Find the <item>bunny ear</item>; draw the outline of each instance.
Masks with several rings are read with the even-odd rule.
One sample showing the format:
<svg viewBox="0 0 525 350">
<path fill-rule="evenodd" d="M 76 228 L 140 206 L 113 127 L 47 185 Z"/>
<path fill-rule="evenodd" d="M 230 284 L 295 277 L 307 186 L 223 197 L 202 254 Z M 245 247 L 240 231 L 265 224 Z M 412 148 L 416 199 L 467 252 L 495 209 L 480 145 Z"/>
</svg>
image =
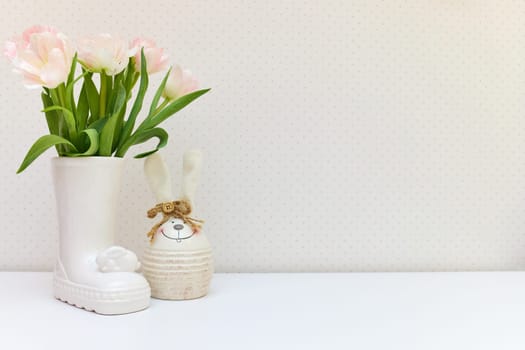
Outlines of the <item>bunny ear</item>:
<svg viewBox="0 0 525 350">
<path fill-rule="evenodd" d="M 198 182 L 200 177 L 202 162 L 202 153 L 198 150 L 191 150 L 186 152 L 185 153 L 183 159 L 183 168 L 182 191 L 182 198 L 188 200 L 192 206 Z"/>
<path fill-rule="evenodd" d="M 144 169 L 147 180 L 151 190 L 154 194 L 158 202 L 167 202 L 173 200 L 173 196 L 171 178 L 169 171 L 161 155 L 157 151 L 146 158 L 144 164 Z"/>
</svg>

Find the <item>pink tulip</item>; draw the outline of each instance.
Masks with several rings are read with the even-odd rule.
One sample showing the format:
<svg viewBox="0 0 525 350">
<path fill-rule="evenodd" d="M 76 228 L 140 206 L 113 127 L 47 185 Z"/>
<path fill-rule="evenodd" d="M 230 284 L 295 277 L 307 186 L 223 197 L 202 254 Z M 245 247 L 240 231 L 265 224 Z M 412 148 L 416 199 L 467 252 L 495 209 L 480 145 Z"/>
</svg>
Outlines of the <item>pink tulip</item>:
<svg viewBox="0 0 525 350">
<path fill-rule="evenodd" d="M 100 72 L 104 71 L 107 74 L 113 76 L 123 71 L 126 67 L 129 61 L 129 57 L 135 53 L 134 50 L 129 50 L 127 42 L 117 37 L 114 37 L 108 34 L 101 34 L 97 36 L 85 38 L 79 41 L 78 48 L 78 57 L 80 62 L 89 70 L 95 72 Z"/>
<path fill-rule="evenodd" d="M 198 86 L 198 82 L 192 75 L 191 71 L 182 69 L 176 64 L 172 69 L 169 76 L 164 89 L 163 94 L 164 97 L 170 100 L 173 100 L 197 90 Z"/>
<path fill-rule="evenodd" d="M 135 67 L 136 71 L 140 72 L 141 68 L 141 49 L 144 48 L 144 54 L 146 59 L 147 69 L 147 73 L 152 74 L 163 70 L 167 67 L 168 61 L 168 56 L 164 54 L 164 49 L 157 47 L 154 41 L 149 39 L 141 38 L 135 38 L 131 43 L 131 47 L 136 51 L 135 56 Z"/>
<path fill-rule="evenodd" d="M 36 25 L 25 30 L 21 35 L 14 38 L 10 40 L 5 43 L 5 50 L 4 54 L 12 61 L 16 58 L 18 50 L 27 49 L 30 44 L 30 39 L 33 34 L 48 33 L 56 34 L 58 33 L 56 29 L 52 27 Z"/>
<path fill-rule="evenodd" d="M 38 88 L 42 86 L 49 88 L 55 88 L 60 84 L 66 81 L 72 62 L 74 52 L 67 38 L 64 34 L 57 32 L 54 28 L 41 26 L 35 26 L 26 30 L 22 35 L 11 40 L 5 43 L 5 49 L 4 53 L 14 66 L 15 72 L 22 74 L 24 79 L 24 85 L 29 88 Z"/>
<path fill-rule="evenodd" d="M 27 29 L 22 33 L 22 37 L 23 41 L 27 44 L 29 44 L 31 36 L 34 34 L 43 33 L 49 33 L 56 34 L 59 32 L 54 27 L 48 26 L 34 25 L 36 26 L 31 27 Z"/>
</svg>

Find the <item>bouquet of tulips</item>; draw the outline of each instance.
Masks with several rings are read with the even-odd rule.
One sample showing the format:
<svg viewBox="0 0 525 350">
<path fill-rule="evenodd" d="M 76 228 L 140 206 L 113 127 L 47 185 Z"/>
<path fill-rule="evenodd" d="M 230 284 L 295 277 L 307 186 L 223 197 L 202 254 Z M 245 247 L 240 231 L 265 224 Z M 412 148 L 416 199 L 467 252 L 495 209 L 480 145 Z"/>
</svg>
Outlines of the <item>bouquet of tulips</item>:
<svg viewBox="0 0 525 350">
<path fill-rule="evenodd" d="M 197 90 L 197 83 L 190 71 L 182 69 L 176 65 L 168 69 L 154 96 L 145 117 L 137 127 L 137 117 L 142 108 L 147 89 L 149 75 L 165 70 L 168 65 L 168 59 L 162 48 L 157 47 L 153 41 L 145 39 L 135 39 L 130 43 L 120 38 L 105 34 L 82 39 L 73 44 L 64 34 L 51 27 L 35 26 L 27 30 L 20 36 L 6 42 L 5 54 L 14 66 L 14 71 L 23 76 L 25 86 L 29 88 L 42 88 L 41 96 L 49 133 L 39 138 L 29 150 L 17 172 L 21 172 L 46 150 L 54 146 L 59 156 L 75 157 L 90 156 L 109 156 L 124 157 L 131 146 L 143 143 L 152 138 L 158 138 L 156 149 L 134 156 L 139 159 L 153 153 L 167 144 L 168 132 L 157 126 L 210 89 Z M 128 112 L 128 103 L 132 100 L 131 108 Z M 133 100 L 133 90 L 137 93 Z M 81 87 L 76 93 L 75 87 Z"/>
</svg>

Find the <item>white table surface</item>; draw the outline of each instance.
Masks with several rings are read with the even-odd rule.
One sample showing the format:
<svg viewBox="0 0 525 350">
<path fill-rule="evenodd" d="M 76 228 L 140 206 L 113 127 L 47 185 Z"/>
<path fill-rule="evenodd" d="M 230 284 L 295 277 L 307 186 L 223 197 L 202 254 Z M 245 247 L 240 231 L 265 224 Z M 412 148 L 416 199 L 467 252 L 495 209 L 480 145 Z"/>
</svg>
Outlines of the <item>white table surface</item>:
<svg viewBox="0 0 525 350">
<path fill-rule="evenodd" d="M 0 277 L 0 349 L 224 349 L 416 349 L 420 350 L 435 349 L 498 349 L 525 349 L 525 272 L 430 273 L 260 274 L 215 274 L 210 293 L 206 298 L 190 301 L 162 301 L 153 299 L 149 309 L 142 312 L 119 316 L 102 316 L 76 308 L 56 300 L 52 297 L 52 274 L 47 272 L 27 273 L 1 272 Z"/>
</svg>

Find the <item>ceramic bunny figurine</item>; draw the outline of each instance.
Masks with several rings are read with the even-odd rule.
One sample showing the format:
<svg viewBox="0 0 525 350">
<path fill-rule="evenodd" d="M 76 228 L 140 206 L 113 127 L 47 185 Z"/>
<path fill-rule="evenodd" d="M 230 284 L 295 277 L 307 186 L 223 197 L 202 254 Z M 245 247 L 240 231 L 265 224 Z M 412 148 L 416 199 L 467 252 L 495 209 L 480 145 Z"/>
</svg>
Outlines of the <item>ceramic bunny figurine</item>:
<svg viewBox="0 0 525 350">
<path fill-rule="evenodd" d="M 158 204 L 148 211 L 148 217 L 153 218 L 161 216 L 160 222 L 154 225 L 148 234 L 150 245 L 146 248 L 142 261 L 143 273 L 150 284 L 152 297 L 174 300 L 193 299 L 206 295 L 213 272 L 213 264 L 211 247 L 206 237 L 201 231 L 202 221 L 191 216 L 194 205 L 194 196 L 200 175 L 202 156 L 199 151 L 193 150 L 185 153 L 183 160 L 183 169 L 182 190 L 180 199 L 176 200 L 172 192 L 171 177 L 166 165 L 158 151 L 147 157 L 144 164 L 145 174 L 150 187 L 156 198 Z"/>
</svg>

